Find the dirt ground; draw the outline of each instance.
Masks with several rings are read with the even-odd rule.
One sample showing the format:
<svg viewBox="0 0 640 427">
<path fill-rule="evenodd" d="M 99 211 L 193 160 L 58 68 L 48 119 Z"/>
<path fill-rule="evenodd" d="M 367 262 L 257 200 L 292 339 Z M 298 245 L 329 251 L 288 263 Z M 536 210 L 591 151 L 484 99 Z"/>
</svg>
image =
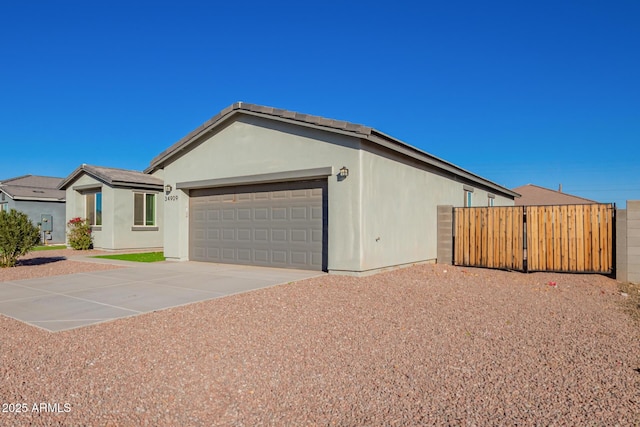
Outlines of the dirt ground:
<svg viewBox="0 0 640 427">
<path fill-rule="evenodd" d="M 628 310 L 635 288 L 602 276 L 547 273 L 528 274 L 437 265 L 420 265 L 361 278 L 329 275 L 58 333 L 50 333 L 0 315 L 0 403 L 0 425 L 138 425 L 161 426 L 404 425 L 529 425 L 640 426 L 640 329 Z M 104 265 L 66 259 L 18 267 L 28 278 L 35 274 L 28 269 L 52 268 L 51 274 Z M 68 253 L 46 256 L 68 257 Z"/>
</svg>

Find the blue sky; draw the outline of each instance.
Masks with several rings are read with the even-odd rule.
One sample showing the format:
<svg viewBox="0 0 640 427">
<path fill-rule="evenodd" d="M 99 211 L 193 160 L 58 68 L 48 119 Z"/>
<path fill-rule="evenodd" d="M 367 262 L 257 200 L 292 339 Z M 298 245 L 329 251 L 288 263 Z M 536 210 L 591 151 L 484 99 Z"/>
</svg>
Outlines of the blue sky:
<svg viewBox="0 0 640 427">
<path fill-rule="evenodd" d="M 95 2 L 34 0 L 29 2 L 4 2 L 0 9 L 0 180 L 28 173 L 65 177 L 82 163 L 143 170 L 153 157 L 234 101 L 243 101 L 365 124 L 509 188 L 531 183 L 555 189 L 562 183 L 565 192 L 624 207 L 626 200 L 640 200 L 640 2 L 635 0 L 595 1 L 499 1 L 289 2 L 124 1 Z"/>
</svg>

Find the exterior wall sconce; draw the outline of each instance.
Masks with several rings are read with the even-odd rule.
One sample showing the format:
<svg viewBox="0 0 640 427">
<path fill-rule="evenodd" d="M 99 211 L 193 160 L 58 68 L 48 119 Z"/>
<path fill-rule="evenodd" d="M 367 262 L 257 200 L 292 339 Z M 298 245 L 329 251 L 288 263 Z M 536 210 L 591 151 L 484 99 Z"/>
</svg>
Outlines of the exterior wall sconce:
<svg viewBox="0 0 640 427">
<path fill-rule="evenodd" d="M 172 191 L 172 186 L 168 184 L 165 186 L 165 190 L 168 194 L 169 193 Z"/>
<path fill-rule="evenodd" d="M 341 169 L 340 167 L 340 177 L 344 179 L 345 178 L 349 175 L 349 171 L 344 165 Z"/>
</svg>

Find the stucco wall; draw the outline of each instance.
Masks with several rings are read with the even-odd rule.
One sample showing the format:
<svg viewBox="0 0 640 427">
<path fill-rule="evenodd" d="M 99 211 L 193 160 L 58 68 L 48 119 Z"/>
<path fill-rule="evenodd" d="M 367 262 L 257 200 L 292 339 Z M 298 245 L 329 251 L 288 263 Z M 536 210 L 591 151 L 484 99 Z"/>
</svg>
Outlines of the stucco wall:
<svg viewBox="0 0 640 427">
<path fill-rule="evenodd" d="M 175 189 L 177 183 L 183 182 L 330 167 L 334 167 L 334 175 L 328 178 L 328 269 L 333 270 L 354 270 L 359 268 L 360 250 L 360 203 L 359 190 L 360 180 L 358 172 L 360 159 L 358 154 L 359 140 L 351 137 L 250 116 L 244 116 L 238 120 L 220 129 L 185 155 L 175 160 L 164 168 L 164 181 Z M 189 200 L 188 191 L 174 190 L 167 197 L 177 196 L 177 200 L 168 199 L 165 203 L 165 217 L 164 238 L 165 256 L 171 259 L 187 260 L 189 255 Z M 342 166 L 355 170 L 346 180 L 338 180 L 335 175 Z"/>
<path fill-rule="evenodd" d="M 46 240 L 47 244 L 56 243 L 65 243 L 66 226 L 65 217 L 65 202 L 26 201 L 18 200 L 13 202 L 13 208 L 26 214 L 30 219 L 34 225 L 36 225 L 41 222 L 42 215 L 45 214 L 52 215 L 53 219 L 53 229 L 51 235 L 51 240 Z"/>
<path fill-rule="evenodd" d="M 94 227 L 92 233 L 95 248 L 114 250 L 119 249 L 131 249 L 154 248 L 162 247 L 163 241 L 162 225 L 163 221 L 163 193 L 156 192 L 156 215 L 157 227 L 133 231 L 133 190 L 129 188 L 113 188 L 95 179 L 87 174 L 83 174 L 67 188 L 66 193 L 67 200 L 66 221 L 76 217 L 86 218 L 84 193 L 95 190 L 74 190 L 74 187 L 93 186 L 102 190 L 102 226 Z M 150 190 L 143 190 L 147 192 L 154 192 Z"/>
<path fill-rule="evenodd" d="M 402 159 L 395 154 L 367 145 L 367 150 L 361 151 L 362 213 L 362 271 L 409 263 L 437 260 L 437 205 L 463 206 L 465 198 L 465 187 L 472 190 L 472 206 L 487 206 L 489 191 L 471 184 L 460 182 Z M 495 193 L 495 206 L 513 206 L 513 200 Z"/>
<path fill-rule="evenodd" d="M 158 248 L 162 247 L 163 241 L 162 224 L 163 226 L 163 208 L 164 194 L 162 193 L 149 190 L 135 190 L 127 188 L 113 188 L 114 218 L 113 222 L 114 246 L 118 249 L 123 249 Z M 137 227 L 133 225 L 134 202 L 134 192 L 143 192 L 156 194 L 156 227 Z"/>
<path fill-rule="evenodd" d="M 41 221 L 41 215 L 48 214 L 53 216 L 53 230 L 51 240 L 46 240 L 47 244 L 60 243 L 65 243 L 65 228 L 66 224 L 65 217 L 65 202 L 57 202 L 13 200 L 5 195 L 5 199 L 2 203 L 8 211 L 12 209 L 25 213 L 36 227 Z"/>
</svg>

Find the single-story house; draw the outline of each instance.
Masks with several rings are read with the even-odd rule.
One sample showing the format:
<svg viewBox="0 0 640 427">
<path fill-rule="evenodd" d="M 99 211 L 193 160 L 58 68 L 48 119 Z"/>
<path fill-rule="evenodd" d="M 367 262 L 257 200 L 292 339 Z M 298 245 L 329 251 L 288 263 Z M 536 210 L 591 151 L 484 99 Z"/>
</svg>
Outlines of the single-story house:
<svg viewBox="0 0 640 427">
<path fill-rule="evenodd" d="M 155 176 L 136 171 L 82 164 L 59 184 L 59 189 L 66 191 L 66 222 L 76 217 L 89 220 L 92 226 L 93 244 L 95 248 L 111 250 L 124 249 L 161 248 L 163 244 L 162 224 L 163 220 L 163 180 Z"/>
<path fill-rule="evenodd" d="M 0 210 L 7 211 L 13 209 L 25 213 L 33 224 L 40 227 L 43 243 L 64 243 L 66 231 L 65 218 L 65 192 L 58 189 L 58 185 L 64 179 L 55 177 L 29 175 L 25 175 L 0 181 Z"/>
<path fill-rule="evenodd" d="M 437 206 L 512 206 L 517 193 L 409 145 L 370 127 L 284 110 L 239 102 L 228 107 L 153 159 L 145 173 L 163 178 L 166 191 L 164 206 L 164 253 L 168 259 L 312 269 L 345 274 L 362 274 L 396 266 L 435 260 L 437 256 Z M 77 192 L 74 204 L 82 200 L 75 186 L 86 187 L 76 179 L 79 184 L 67 184 L 67 201 Z"/>
<path fill-rule="evenodd" d="M 515 199 L 515 206 L 552 205 L 594 204 L 599 202 L 562 192 L 562 188 L 560 185 L 558 191 L 531 184 L 527 184 L 513 189 L 514 192 L 519 193 L 522 197 Z"/>
</svg>

